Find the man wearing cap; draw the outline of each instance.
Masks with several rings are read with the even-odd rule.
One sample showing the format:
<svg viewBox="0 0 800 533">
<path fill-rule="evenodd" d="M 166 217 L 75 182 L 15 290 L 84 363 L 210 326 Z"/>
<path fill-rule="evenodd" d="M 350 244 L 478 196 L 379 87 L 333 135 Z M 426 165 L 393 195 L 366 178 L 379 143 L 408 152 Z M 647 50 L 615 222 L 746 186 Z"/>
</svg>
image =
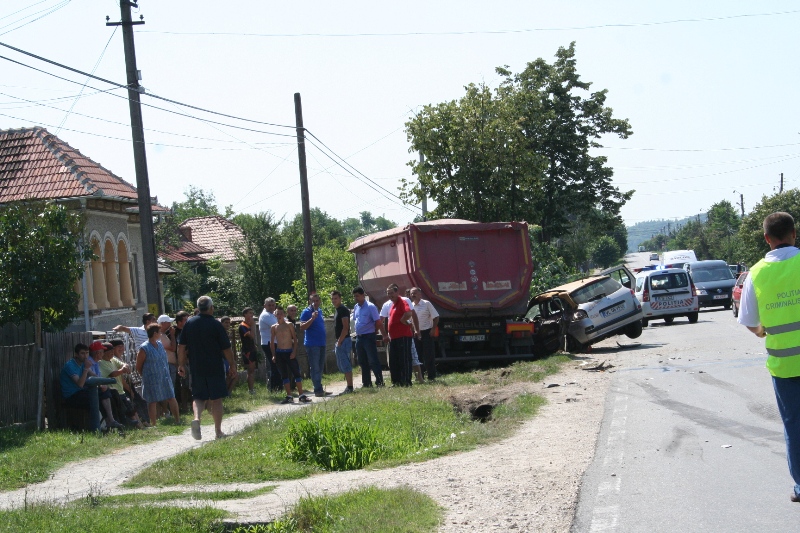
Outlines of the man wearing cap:
<svg viewBox="0 0 800 533">
<path fill-rule="evenodd" d="M 68 407 L 89 410 L 90 406 L 89 390 L 86 386 L 86 382 L 89 377 L 98 376 L 91 370 L 92 364 L 89 358 L 90 347 L 80 343 L 74 347 L 74 355 L 64 366 L 60 373 L 60 385 L 64 405 Z M 125 427 L 114 419 L 111 403 L 111 393 L 107 390 L 98 390 L 100 406 L 105 415 L 107 427 L 117 429 Z M 97 342 L 103 349 L 102 343 Z"/>
<path fill-rule="evenodd" d="M 137 350 L 143 343 L 148 342 L 148 338 L 146 330 L 147 326 L 156 322 L 156 317 L 151 313 L 145 313 L 142 318 L 143 326 L 134 327 L 130 327 L 122 325 L 118 325 L 113 328 L 113 331 L 118 332 L 124 332 L 129 334 L 133 337 Z"/>
<path fill-rule="evenodd" d="M 236 363 L 233 356 L 230 340 L 222 324 L 213 317 L 213 300 L 208 296 L 202 296 L 196 301 L 200 313 L 187 321 L 182 332 L 178 347 L 178 371 L 181 376 L 186 375 L 186 350 L 191 352 L 191 366 L 194 418 L 191 424 L 192 437 L 199 441 L 201 437 L 201 416 L 207 404 L 211 412 L 218 440 L 226 436 L 221 429 L 223 412 L 222 399 L 228 395 L 222 357 L 226 358 L 229 365 L 229 375 L 236 375 Z"/>
<path fill-rule="evenodd" d="M 167 315 L 160 315 L 157 320 L 161 331 L 161 336 L 160 340 L 167 354 L 170 377 L 177 399 L 177 357 L 176 353 L 177 341 L 173 337 L 172 324 L 173 320 Z"/>
</svg>

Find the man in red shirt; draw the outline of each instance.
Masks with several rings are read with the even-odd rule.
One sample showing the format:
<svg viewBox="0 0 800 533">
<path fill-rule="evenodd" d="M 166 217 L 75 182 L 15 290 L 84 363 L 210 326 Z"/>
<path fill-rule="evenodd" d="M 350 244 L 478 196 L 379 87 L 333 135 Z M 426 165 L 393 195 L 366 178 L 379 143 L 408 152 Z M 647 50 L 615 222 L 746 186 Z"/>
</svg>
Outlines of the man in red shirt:
<svg viewBox="0 0 800 533">
<path fill-rule="evenodd" d="M 419 336 L 419 324 L 416 314 L 399 294 L 399 289 L 396 284 L 392 284 L 386 290 L 387 295 L 393 303 L 388 322 L 388 334 L 390 339 L 389 350 L 389 363 L 390 375 L 393 386 L 411 386 L 412 382 L 411 351 L 411 344 L 415 335 Z M 410 319 L 413 323 L 413 329 L 408 323 Z"/>
</svg>

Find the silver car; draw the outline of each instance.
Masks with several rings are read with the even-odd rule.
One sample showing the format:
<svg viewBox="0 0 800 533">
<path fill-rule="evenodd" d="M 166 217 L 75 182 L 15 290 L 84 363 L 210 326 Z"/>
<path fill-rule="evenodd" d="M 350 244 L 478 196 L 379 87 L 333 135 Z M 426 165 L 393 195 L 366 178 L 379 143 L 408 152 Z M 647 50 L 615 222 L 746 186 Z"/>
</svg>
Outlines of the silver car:
<svg viewBox="0 0 800 533">
<path fill-rule="evenodd" d="M 555 288 L 535 296 L 529 304 L 526 319 L 537 323 L 537 335 L 536 342 L 553 345 L 553 335 L 563 335 L 563 344 L 559 341 L 560 347 L 572 352 L 581 352 L 588 346 L 615 335 L 624 334 L 631 338 L 638 338 L 642 332 L 642 308 L 633 291 L 611 277 L 616 271 L 607 275 L 593 276 Z M 632 276 L 623 274 L 628 270 L 623 269 L 618 272 L 629 281 Z"/>
</svg>

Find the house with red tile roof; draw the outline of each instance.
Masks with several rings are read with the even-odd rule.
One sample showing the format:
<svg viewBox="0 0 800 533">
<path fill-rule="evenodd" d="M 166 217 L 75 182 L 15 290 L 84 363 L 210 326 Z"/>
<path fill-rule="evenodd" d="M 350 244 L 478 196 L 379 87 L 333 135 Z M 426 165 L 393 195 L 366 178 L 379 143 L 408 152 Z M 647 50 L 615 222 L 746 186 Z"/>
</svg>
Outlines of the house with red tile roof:
<svg viewBox="0 0 800 533">
<path fill-rule="evenodd" d="M 217 257 L 232 266 L 236 260 L 235 249 L 238 243 L 242 241 L 243 235 L 241 228 L 232 222 L 219 215 L 196 217 L 189 218 L 180 224 L 179 229 L 181 246 L 177 249 L 161 254 L 162 258 L 173 261 L 205 262 L 213 257 Z"/>
<path fill-rule="evenodd" d="M 141 315 L 146 312 L 144 267 L 142 259 L 137 190 L 134 186 L 41 127 L 0 130 L 0 204 L 25 201 L 54 201 L 65 204 L 84 213 L 86 222 L 85 233 L 86 242 L 93 250 L 95 258 L 87 262 L 83 279 L 76 282 L 76 291 L 81 294 L 81 313 L 68 330 L 108 330 L 116 324 L 141 325 Z M 153 199 L 153 211 L 164 211 Z"/>
</svg>

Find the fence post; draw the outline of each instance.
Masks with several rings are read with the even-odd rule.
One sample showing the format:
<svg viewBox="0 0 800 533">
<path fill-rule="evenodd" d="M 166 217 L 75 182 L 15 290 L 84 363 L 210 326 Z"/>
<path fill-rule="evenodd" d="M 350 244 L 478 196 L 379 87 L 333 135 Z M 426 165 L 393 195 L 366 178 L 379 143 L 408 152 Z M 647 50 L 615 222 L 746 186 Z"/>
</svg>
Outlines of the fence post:
<svg viewBox="0 0 800 533">
<path fill-rule="evenodd" d="M 36 350 L 39 356 L 38 390 L 37 401 L 37 409 L 36 422 L 37 430 L 42 430 L 43 428 L 44 387 L 45 387 L 44 380 L 44 351 L 40 345 Z"/>
</svg>

